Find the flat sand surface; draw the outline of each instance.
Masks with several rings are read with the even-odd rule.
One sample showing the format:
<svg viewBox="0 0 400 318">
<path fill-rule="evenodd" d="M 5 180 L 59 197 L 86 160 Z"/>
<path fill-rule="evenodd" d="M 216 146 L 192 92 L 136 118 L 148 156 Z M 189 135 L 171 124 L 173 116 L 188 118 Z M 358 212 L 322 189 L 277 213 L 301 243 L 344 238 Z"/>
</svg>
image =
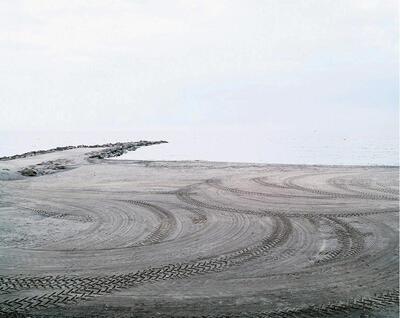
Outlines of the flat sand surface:
<svg viewBox="0 0 400 318">
<path fill-rule="evenodd" d="M 184 317 L 193 316 L 216 317 L 352 317 L 397 317 L 398 309 L 399 249 L 399 208 L 398 167 L 362 167 L 275 165 L 181 161 L 174 162 L 158 161 L 85 160 L 83 148 L 0 162 L 0 170 L 12 177 L 0 179 L 0 316 L 89 317 Z M 36 177 L 19 177 L 18 169 L 45 161 L 66 159 L 71 166 L 64 171 Z"/>
</svg>

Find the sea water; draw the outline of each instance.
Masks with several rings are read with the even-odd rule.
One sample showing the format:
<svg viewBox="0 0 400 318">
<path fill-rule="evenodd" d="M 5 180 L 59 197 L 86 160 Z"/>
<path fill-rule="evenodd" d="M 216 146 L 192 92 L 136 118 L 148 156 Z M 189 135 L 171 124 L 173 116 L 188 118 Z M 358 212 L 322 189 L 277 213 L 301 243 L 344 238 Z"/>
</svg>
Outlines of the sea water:
<svg viewBox="0 0 400 318">
<path fill-rule="evenodd" d="M 17 154 L 33 150 L 46 149 L 60 146 L 86 144 L 98 144 L 122 141 L 155 140 L 165 140 L 169 143 L 140 148 L 115 159 L 117 160 L 201 160 L 231 162 L 273 163 L 294 164 L 372 165 L 399 165 L 399 155 L 398 136 L 370 134 L 357 134 L 347 135 L 338 133 L 330 134 L 315 131 L 304 133 L 294 131 L 270 131 L 266 129 L 253 129 L 248 127 L 244 129 L 183 129 L 150 130 L 108 131 L 64 132 L 50 131 L 0 132 L 0 156 Z"/>
</svg>

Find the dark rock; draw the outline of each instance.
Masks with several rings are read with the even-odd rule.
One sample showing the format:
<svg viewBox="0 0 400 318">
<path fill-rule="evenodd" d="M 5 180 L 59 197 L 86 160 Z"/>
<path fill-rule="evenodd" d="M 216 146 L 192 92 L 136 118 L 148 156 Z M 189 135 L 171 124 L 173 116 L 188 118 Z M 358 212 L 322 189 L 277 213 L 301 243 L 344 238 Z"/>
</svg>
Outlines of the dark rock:
<svg viewBox="0 0 400 318">
<path fill-rule="evenodd" d="M 58 147 L 46 150 L 41 150 L 28 152 L 18 155 L 0 157 L 0 161 L 7 160 L 30 157 L 32 156 L 60 151 L 69 150 L 79 148 L 107 148 L 102 151 L 94 152 L 89 153 L 89 158 L 103 159 L 122 155 L 124 153 L 127 151 L 133 151 L 142 146 L 146 146 L 156 144 L 167 143 L 167 141 L 144 141 L 142 140 L 137 142 L 122 142 L 90 145 L 68 146 Z"/>
<path fill-rule="evenodd" d="M 19 172 L 21 173 L 21 174 L 25 176 L 35 176 L 39 173 L 34 169 L 32 168 L 25 168 Z"/>
</svg>

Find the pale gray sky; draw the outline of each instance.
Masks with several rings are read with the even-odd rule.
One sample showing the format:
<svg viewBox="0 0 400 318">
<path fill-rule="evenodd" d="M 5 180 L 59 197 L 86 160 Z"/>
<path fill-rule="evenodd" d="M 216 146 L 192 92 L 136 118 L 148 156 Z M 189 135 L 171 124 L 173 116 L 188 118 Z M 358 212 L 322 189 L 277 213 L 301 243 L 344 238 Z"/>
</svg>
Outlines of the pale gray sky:
<svg viewBox="0 0 400 318">
<path fill-rule="evenodd" d="M 349 133 L 397 134 L 398 120 L 398 1 L 384 0 L 380 1 L 366 0 L 264 1 L 258 0 L 163 1 L 117 1 L 113 0 L 79 1 L 22 1 L 0 1 L 0 130 L 86 130 L 119 130 L 179 127 L 269 127 L 302 131 L 324 130 L 334 132 L 340 130 Z"/>
</svg>

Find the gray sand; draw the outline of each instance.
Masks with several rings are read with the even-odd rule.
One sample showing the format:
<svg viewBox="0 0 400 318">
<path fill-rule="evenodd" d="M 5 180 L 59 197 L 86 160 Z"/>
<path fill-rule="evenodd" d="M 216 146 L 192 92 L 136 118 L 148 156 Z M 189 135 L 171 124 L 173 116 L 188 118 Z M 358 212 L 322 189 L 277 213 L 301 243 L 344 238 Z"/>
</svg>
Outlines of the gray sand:
<svg viewBox="0 0 400 318">
<path fill-rule="evenodd" d="M 398 167 L 360 167 L 239 164 L 196 161 L 165 162 L 131 161 L 88 158 L 88 148 L 79 148 L 8 160 L 0 161 L 0 315 L 20 314 L 33 316 L 98 317 L 200 316 L 253 317 L 322 317 L 330 315 L 335 317 L 396 317 L 398 310 L 398 227 Z M 40 163 L 44 172 L 34 176 L 24 176 L 19 172 L 27 167 L 36 168 Z"/>
</svg>

